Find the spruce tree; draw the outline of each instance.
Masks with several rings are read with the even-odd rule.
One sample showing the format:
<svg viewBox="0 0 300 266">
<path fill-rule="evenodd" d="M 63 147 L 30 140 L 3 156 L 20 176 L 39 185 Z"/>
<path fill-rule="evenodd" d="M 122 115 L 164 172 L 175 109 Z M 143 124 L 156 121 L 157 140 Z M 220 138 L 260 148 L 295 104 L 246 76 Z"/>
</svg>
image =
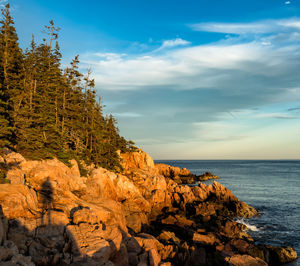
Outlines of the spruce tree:
<svg viewBox="0 0 300 266">
<path fill-rule="evenodd" d="M 82 116 L 84 108 L 84 102 L 81 84 L 82 76 L 78 69 L 79 60 L 77 55 L 72 61 L 70 67 L 65 70 L 65 79 L 68 85 L 68 89 L 66 93 L 66 100 L 64 124 L 64 128 L 67 139 L 67 144 L 69 149 L 73 151 L 76 155 L 81 156 L 84 152 L 85 147 L 84 142 L 84 131 L 82 119 Z"/>
<path fill-rule="evenodd" d="M 15 120 L 21 106 L 24 95 L 21 88 L 23 64 L 22 52 L 18 44 L 18 39 L 12 18 L 10 14 L 10 7 L 8 3 L 2 11 L 2 18 L 0 22 L 1 25 L 0 30 L 0 70 L 0 79 L 1 85 L 0 98 L 0 119 L 1 123 L 0 138 L 0 148 L 4 146 L 4 145 L 12 147 L 15 142 Z"/>
<path fill-rule="evenodd" d="M 40 135 L 39 122 L 40 118 L 39 111 L 41 106 L 40 101 L 40 94 L 38 90 L 38 65 L 37 46 L 34 40 L 33 36 L 30 48 L 26 50 L 24 57 L 24 82 L 23 80 L 24 87 L 23 87 L 25 96 L 21 107 L 16 120 L 17 144 L 17 151 L 21 153 L 25 156 L 32 159 L 40 159 L 39 152 L 43 147 Z"/>
<path fill-rule="evenodd" d="M 4 147 L 10 147 L 12 143 L 13 131 L 11 126 L 10 125 L 10 117 L 8 112 L 7 99 L 7 95 L 5 90 L 3 86 L 1 86 L 0 89 L 0 155 L 2 152 Z"/>
<path fill-rule="evenodd" d="M 91 76 L 90 69 L 85 76 L 79 71 L 79 59 L 77 55 L 63 74 L 61 67 L 61 54 L 57 40 L 59 28 L 55 27 L 52 19 L 44 32 L 50 37 L 38 45 L 32 40 L 30 48 L 23 54 L 18 45 L 18 39 L 9 10 L 8 4 L 2 12 L 2 17 L 0 31 L 0 152 L 5 146 L 13 148 L 22 153 L 26 158 L 35 159 L 41 159 L 57 157 L 65 162 L 72 158 L 112 170 L 121 170 L 118 151 L 124 152 L 132 149 L 134 143 L 126 141 L 119 133 L 115 118 L 111 115 L 104 117 L 100 97 L 98 101 L 95 89 L 95 83 Z"/>
</svg>

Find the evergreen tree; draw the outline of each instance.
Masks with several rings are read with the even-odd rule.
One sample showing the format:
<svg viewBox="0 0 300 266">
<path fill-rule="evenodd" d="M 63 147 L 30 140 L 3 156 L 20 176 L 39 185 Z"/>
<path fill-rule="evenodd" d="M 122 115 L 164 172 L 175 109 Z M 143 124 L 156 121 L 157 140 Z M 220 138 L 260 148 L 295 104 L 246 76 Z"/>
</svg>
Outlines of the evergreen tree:
<svg viewBox="0 0 300 266">
<path fill-rule="evenodd" d="M 10 7 L 8 3 L 2 11 L 2 19 L 0 22 L 1 26 L 0 31 L 0 84 L 0 120 L 1 124 L 0 137 L 0 148 L 4 146 L 11 146 L 14 144 L 15 124 L 15 119 L 21 106 L 24 95 L 21 88 L 23 64 L 22 52 L 18 44 L 18 39 L 12 18 L 10 14 Z"/>
<path fill-rule="evenodd" d="M 10 125 L 10 119 L 8 111 L 7 100 L 6 93 L 3 87 L 1 85 L 0 90 L 0 154 L 1 154 L 3 149 L 5 146 L 9 147 L 11 146 L 12 136 L 12 128 Z"/>
<path fill-rule="evenodd" d="M 26 155 L 30 154 L 29 156 L 33 158 L 50 158 L 63 152 L 63 141 L 60 136 L 59 119 L 59 103 L 58 99 L 60 94 L 63 81 L 62 74 L 60 68 L 60 62 L 61 56 L 58 44 L 56 44 L 55 49 L 51 50 L 50 44 L 52 44 L 53 38 L 53 29 L 51 28 L 49 44 L 46 43 L 46 40 L 38 46 L 32 40 L 31 50 L 26 52 L 24 63 L 26 65 L 25 78 L 28 82 L 24 82 L 26 100 L 19 116 L 22 122 L 18 127 L 18 150 Z M 51 27 L 53 27 L 53 22 L 50 22 Z"/>
<path fill-rule="evenodd" d="M 41 159 L 57 157 L 65 162 L 72 158 L 83 160 L 88 164 L 93 164 L 117 171 L 121 169 L 118 151 L 125 152 L 133 149 L 133 143 L 126 140 L 120 136 L 115 119 L 111 114 L 104 118 L 100 99 L 96 100 L 95 82 L 91 77 L 90 68 L 85 76 L 79 71 L 79 59 L 77 55 L 63 73 L 61 67 L 61 54 L 57 40 L 59 28 L 55 27 L 52 19 L 44 32 L 50 37 L 38 45 L 32 40 L 30 48 L 23 54 L 18 45 L 18 39 L 9 10 L 8 4 L 2 12 L 2 16 L 0 32 L 0 138 L 0 152 L 3 147 L 13 147 L 27 158 L 34 159 Z"/>
<path fill-rule="evenodd" d="M 68 85 L 68 88 L 66 92 L 66 102 L 64 122 L 64 129 L 67 139 L 67 144 L 69 149 L 73 151 L 76 155 L 81 156 L 84 152 L 85 147 L 83 139 L 84 130 L 83 129 L 82 116 L 84 108 L 83 96 L 82 92 L 81 81 L 83 75 L 79 72 L 78 68 L 79 60 L 78 55 L 71 61 L 71 66 L 65 70 L 65 79 Z"/>
<path fill-rule="evenodd" d="M 24 70 L 24 87 L 23 87 L 25 96 L 23 100 L 23 103 L 16 119 L 17 145 L 17 151 L 32 159 L 39 159 L 39 152 L 43 147 L 43 145 L 40 136 L 40 130 L 38 121 L 40 120 L 39 114 L 40 106 L 40 94 L 37 87 L 38 71 L 38 65 L 37 46 L 34 40 L 33 36 L 30 49 L 27 49 L 24 56 L 24 64 L 23 62 Z"/>
</svg>

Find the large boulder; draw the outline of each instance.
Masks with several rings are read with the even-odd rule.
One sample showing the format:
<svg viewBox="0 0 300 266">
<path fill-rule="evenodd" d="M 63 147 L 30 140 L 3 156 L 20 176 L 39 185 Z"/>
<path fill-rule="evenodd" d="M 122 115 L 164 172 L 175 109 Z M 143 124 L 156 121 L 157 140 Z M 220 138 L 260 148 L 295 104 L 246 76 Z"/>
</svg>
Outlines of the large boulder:
<svg viewBox="0 0 300 266">
<path fill-rule="evenodd" d="M 68 225 L 66 231 L 73 244 L 72 245 L 72 253 L 76 262 L 84 261 L 87 256 L 94 261 L 98 263 L 98 265 L 103 265 L 113 258 L 114 256 L 120 249 L 123 237 L 122 232 L 118 227 L 105 227 L 97 225 L 90 225 L 86 223 L 81 223 L 78 225 Z"/>
<path fill-rule="evenodd" d="M 204 201 L 208 198 L 209 194 L 209 192 L 206 185 L 201 183 L 199 183 L 198 186 L 196 186 L 192 187 L 192 191 L 194 194 L 194 195 L 198 201 Z"/>
<path fill-rule="evenodd" d="M 219 179 L 219 177 L 215 175 L 210 172 L 204 172 L 206 173 L 201 174 L 203 175 L 197 176 L 197 180 L 200 181 L 205 181 L 213 179 Z"/>
<path fill-rule="evenodd" d="M 86 191 L 86 195 L 82 196 L 82 198 L 90 198 L 94 197 L 99 198 L 97 197 L 112 199 L 120 202 L 125 200 L 132 199 L 137 199 L 144 202 L 147 205 L 141 194 L 139 190 L 132 181 L 125 176 L 120 174 L 116 174 L 107 170 L 103 168 L 97 168 L 91 172 L 91 175 L 87 178 L 86 183 L 87 188 Z"/>
<path fill-rule="evenodd" d="M 178 177 L 185 176 L 189 176 L 193 175 L 188 169 L 184 168 L 174 167 L 169 165 L 163 164 L 155 164 L 155 167 L 158 171 L 158 173 L 166 177 L 172 178 L 176 176 L 180 176 Z"/>
<path fill-rule="evenodd" d="M 235 197 L 233 193 L 231 191 L 221 184 L 215 181 L 214 181 L 212 185 L 207 186 L 207 189 L 210 193 L 212 195 L 218 200 L 223 201 L 227 201 L 225 202 L 232 201 L 238 201 L 237 197 Z"/>
<path fill-rule="evenodd" d="M 18 166 L 23 162 L 26 161 L 24 157 L 20 154 L 12 151 L 8 149 L 4 149 L 4 153 L 2 157 L 2 161 L 8 165 L 9 167 Z"/>
<path fill-rule="evenodd" d="M 248 255 L 235 255 L 231 257 L 227 257 L 226 260 L 230 266 L 246 266 L 244 265 L 251 266 L 267 266 L 268 264 L 264 261 L 259 258 L 254 258 Z"/>
<path fill-rule="evenodd" d="M 78 165 L 75 160 L 71 160 L 70 162 L 72 166 L 70 168 L 60 161 L 56 159 L 49 160 L 35 161 L 28 161 L 24 160 L 15 154 L 14 159 L 17 163 L 12 164 L 7 173 L 7 177 L 11 182 L 13 184 L 21 184 L 30 186 L 36 190 L 40 190 L 47 179 L 51 182 L 52 188 L 62 193 L 66 191 L 76 192 L 85 189 L 85 185 L 82 178 L 80 176 Z"/>
<path fill-rule="evenodd" d="M 233 221 L 226 221 L 225 225 L 220 228 L 220 234 L 227 237 L 231 239 L 244 239 L 252 241 L 252 238 L 246 233 L 247 227 L 243 224 L 238 223 Z"/>
<path fill-rule="evenodd" d="M 289 247 L 275 247 L 267 246 L 270 256 L 269 257 L 269 263 L 272 264 L 286 264 L 295 261 L 298 257 L 297 253 L 296 252 L 293 248 Z"/>
<path fill-rule="evenodd" d="M 6 173 L 6 179 L 12 184 L 24 184 L 24 174 L 20 166 L 22 163 L 26 161 L 24 157 L 20 154 L 12 151 L 8 149 L 4 149 L 4 153 L 0 160 L 0 162 L 5 163 L 8 171 Z"/>
<path fill-rule="evenodd" d="M 37 196 L 34 190 L 27 187 L 27 186 L 22 185 L 0 184 L 0 205 L 2 205 L 4 215 L 7 219 L 24 218 L 31 219 L 36 217 L 40 212 L 40 208 L 39 208 Z"/>
<path fill-rule="evenodd" d="M 51 182 L 53 189 L 62 192 L 66 191 L 75 192 L 85 189 L 85 185 L 82 178 L 80 177 L 78 168 L 76 161 L 73 160 L 73 167 L 71 168 L 68 167 L 63 163 L 56 159 L 51 160 L 41 161 L 28 161 L 21 164 L 22 170 L 24 170 L 26 177 L 26 183 L 35 189 L 40 190 L 44 183 L 47 178 Z"/>
<path fill-rule="evenodd" d="M 154 162 L 152 158 L 146 153 L 140 149 L 138 151 L 134 152 L 122 153 L 120 154 L 121 160 L 121 164 L 124 170 L 124 173 L 129 173 L 133 170 L 139 169 L 148 171 L 152 169 L 154 169 Z"/>
<path fill-rule="evenodd" d="M 130 179 L 123 175 L 113 173 L 103 168 L 99 168 L 92 171 L 91 175 L 87 178 L 86 183 L 87 188 L 86 190 L 86 194 L 82 195 L 81 198 L 89 202 L 93 202 L 99 198 L 111 199 L 118 202 L 122 202 L 125 210 L 131 209 L 135 212 L 142 212 L 149 213 L 151 209 L 149 203 L 142 195 L 140 191 Z"/>
<path fill-rule="evenodd" d="M 82 223 L 93 224 L 103 224 L 106 226 L 115 226 L 121 228 L 125 232 L 127 232 L 126 222 L 123 207 L 120 203 L 112 200 L 103 198 L 99 198 L 97 202 L 95 200 L 93 203 L 89 202 L 79 202 L 79 204 L 71 210 L 70 215 L 71 222 L 78 225 Z"/>
<path fill-rule="evenodd" d="M 190 171 L 185 168 L 183 168 L 175 167 L 164 164 L 156 164 L 155 167 L 158 173 L 161 175 L 165 176 L 166 178 L 170 178 L 179 184 L 183 183 L 184 184 L 194 184 L 196 180 L 196 175 L 192 174 Z"/>
<path fill-rule="evenodd" d="M 215 235 L 211 233 L 206 235 L 197 233 L 194 233 L 193 236 L 192 240 L 197 243 L 199 243 L 203 245 L 210 245 L 210 246 L 215 244 L 217 241 L 217 239 Z"/>
<path fill-rule="evenodd" d="M 150 172 L 143 170 L 137 169 L 132 171 L 130 175 L 128 177 L 140 191 L 144 198 L 150 198 L 153 190 L 166 190 L 167 186 L 166 179 L 161 175 L 156 174 L 150 171 Z"/>
<path fill-rule="evenodd" d="M 228 211 L 231 213 L 231 216 L 241 217 L 248 218 L 258 215 L 258 211 L 257 211 L 251 206 L 245 203 L 246 202 L 239 201 L 237 197 L 228 189 L 219 183 L 215 181 L 214 181 L 212 185 L 210 185 L 206 186 L 202 184 L 200 189 L 200 186 L 199 189 L 194 189 L 194 191 L 197 195 L 198 198 L 205 198 L 206 196 L 217 201 L 219 203 L 223 205 L 221 212 Z M 207 195 L 202 191 L 207 191 Z"/>
</svg>

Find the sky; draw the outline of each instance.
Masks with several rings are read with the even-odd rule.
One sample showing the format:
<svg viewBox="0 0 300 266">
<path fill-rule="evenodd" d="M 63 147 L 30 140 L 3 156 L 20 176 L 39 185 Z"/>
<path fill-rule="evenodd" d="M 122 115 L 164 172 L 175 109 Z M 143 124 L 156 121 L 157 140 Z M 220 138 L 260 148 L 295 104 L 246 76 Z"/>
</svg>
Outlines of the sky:
<svg viewBox="0 0 300 266">
<path fill-rule="evenodd" d="M 10 0 L 12 12 L 22 48 L 27 48 L 34 33 L 36 41 L 41 41 L 44 37 L 42 31 L 51 19 L 60 27 L 59 38 L 64 67 L 79 53 L 81 62 L 80 68 L 83 72 L 91 67 L 96 83 L 96 89 L 105 106 L 104 111 L 112 114 L 118 119 L 118 126 L 122 135 L 132 140 L 155 159 L 300 159 L 300 0 L 250 0 L 215 0 L 211 1 L 197 0 L 99 0 L 63 0 Z M 6 0 L 0 0 L 1 5 L 6 4 Z"/>
</svg>

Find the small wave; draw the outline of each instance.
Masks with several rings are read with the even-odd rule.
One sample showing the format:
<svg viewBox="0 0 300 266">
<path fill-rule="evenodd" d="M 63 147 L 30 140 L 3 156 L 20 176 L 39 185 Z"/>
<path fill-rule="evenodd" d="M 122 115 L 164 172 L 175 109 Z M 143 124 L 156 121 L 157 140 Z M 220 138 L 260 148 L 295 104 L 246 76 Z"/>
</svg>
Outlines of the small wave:
<svg viewBox="0 0 300 266">
<path fill-rule="evenodd" d="M 243 224 L 247 227 L 248 230 L 256 232 L 261 230 L 254 225 L 249 224 L 248 222 L 244 221 L 244 219 L 237 219 L 236 222 Z"/>
</svg>

